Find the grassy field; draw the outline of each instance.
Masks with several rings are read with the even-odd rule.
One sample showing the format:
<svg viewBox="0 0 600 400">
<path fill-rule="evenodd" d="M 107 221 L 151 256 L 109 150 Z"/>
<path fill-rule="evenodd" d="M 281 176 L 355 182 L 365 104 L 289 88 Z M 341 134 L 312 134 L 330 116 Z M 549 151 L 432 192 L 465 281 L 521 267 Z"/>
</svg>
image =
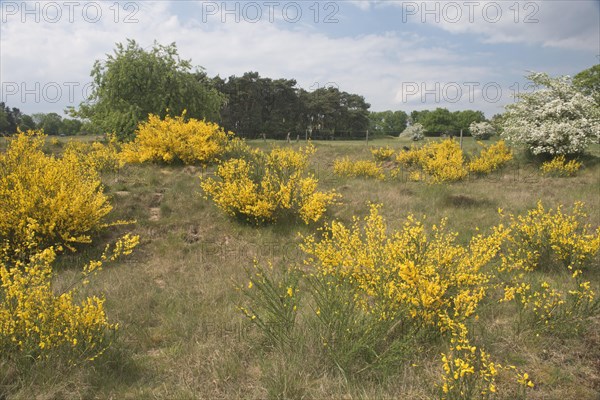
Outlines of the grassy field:
<svg viewBox="0 0 600 400">
<path fill-rule="evenodd" d="M 194 398 L 221 399 L 244 398 L 374 399 L 432 399 L 439 395 L 440 355 L 445 345 L 436 342 L 407 351 L 408 360 L 395 370 L 349 377 L 326 365 L 312 345 L 309 325 L 288 352 L 268 346 L 238 309 L 243 299 L 236 285 L 247 283 L 245 269 L 251 267 L 254 259 L 264 264 L 270 260 L 276 265 L 301 265 L 303 257 L 298 233 L 309 234 L 316 228 L 292 221 L 258 228 L 229 218 L 201 194 L 199 177 L 214 171 L 191 166 L 126 165 L 120 172 L 107 174 L 102 178 L 114 207 L 112 219 L 136 219 L 134 224 L 116 228 L 96 239 L 94 247 L 83 247 L 76 253 L 60 257 L 58 287 L 74 280 L 83 261 L 100 254 L 104 244 L 128 230 L 140 235 L 141 243 L 132 256 L 102 271 L 85 291 L 91 293 L 105 293 L 108 316 L 121 327 L 112 347 L 93 364 L 56 370 L 52 363 L 36 365 L 26 376 L 16 379 L 14 371 L 3 371 L 0 382 L 11 398 L 119 399 Z M 575 201 L 584 201 L 593 228 L 600 226 L 600 146 L 594 145 L 584 162 L 584 168 L 573 178 L 541 177 L 538 163 L 519 153 L 506 169 L 484 178 L 470 178 L 460 183 L 432 185 L 400 179 L 392 181 L 341 178 L 333 174 L 333 159 L 344 156 L 354 159 L 372 159 L 365 142 L 317 142 L 311 165 L 323 188 L 338 190 L 343 196 L 342 204 L 329 209 L 326 219 L 351 223 L 353 216 L 366 216 L 369 202 L 379 203 L 391 229 L 399 228 L 408 214 L 426 215 L 429 224 L 448 216 L 449 227 L 459 233 L 458 240 L 466 243 L 479 227 L 483 231 L 499 222 L 498 207 L 509 213 L 521 213 L 536 206 L 539 199 L 549 208 L 561 204 L 570 208 Z M 600 318 L 592 321 L 587 331 L 565 335 L 513 330 L 514 310 L 506 305 L 483 304 L 475 334 L 498 362 L 515 365 L 529 373 L 536 386 L 527 396 L 532 399 L 600 399 Z M 399 149 L 412 143 L 402 139 L 382 139 L 369 142 L 369 146 L 388 146 Z M 262 148 L 303 145 L 257 141 L 250 144 Z M 600 273 L 597 268 L 588 277 L 598 289 Z M 478 146 L 468 137 L 464 144 L 467 151 Z M 498 393 L 499 399 L 513 399 L 513 394 Z M 50 151 L 59 151 L 60 146 L 48 144 Z"/>
</svg>

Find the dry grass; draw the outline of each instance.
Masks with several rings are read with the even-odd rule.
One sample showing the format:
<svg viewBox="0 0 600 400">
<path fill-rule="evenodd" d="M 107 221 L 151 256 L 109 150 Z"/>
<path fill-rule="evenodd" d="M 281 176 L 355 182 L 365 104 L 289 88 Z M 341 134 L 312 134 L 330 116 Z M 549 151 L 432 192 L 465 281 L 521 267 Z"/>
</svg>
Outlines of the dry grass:
<svg viewBox="0 0 600 400">
<path fill-rule="evenodd" d="M 132 257 L 101 272 L 87 290 L 106 293 L 108 316 L 122 328 L 112 348 L 93 365 L 58 371 L 51 365 L 37 365 L 15 384 L 6 382 L 14 373 L 3 370 L 0 382 L 9 398 L 110 398 L 129 399 L 152 398 L 270 398 L 359 399 L 432 398 L 438 395 L 440 342 L 415 352 L 415 359 L 389 374 L 348 380 L 335 371 L 324 367 L 308 340 L 299 339 L 294 351 L 286 354 L 265 346 L 258 332 L 247 324 L 237 307 L 242 299 L 234 284 L 244 283 L 244 268 L 251 266 L 254 259 L 286 264 L 301 264 L 298 233 L 308 234 L 315 228 L 292 222 L 257 228 L 230 219 L 201 195 L 198 175 L 211 173 L 194 167 L 141 165 L 125 167 L 121 172 L 104 176 L 106 190 L 112 197 L 114 219 L 137 219 L 136 225 L 120 228 L 140 235 L 143 241 Z M 343 204 L 328 211 L 328 219 L 338 218 L 349 224 L 353 215 L 363 216 L 368 212 L 367 201 L 384 204 L 382 211 L 392 228 L 398 228 L 407 214 L 426 215 L 431 223 L 448 216 L 450 228 L 459 232 L 459 240 L 467 240 L 478 227 L 485 229 L 498 222 L 497 208 L 517 214 L 535 206 L 539 198 L 549 207 L 583 200 L 593 225 L 600 226 L 600 147 L 595 146 L 582 171 L 574 178 L 542 178 L 534 162 L 519 156 L 508 168 L 492 176 L 448 185 L 428 185 L 423 183 L 340 178 L 332 173 L 333 159 L 340 157 L 371 159 L 371 154 L 364 142 L 319 142 L 312 166 L 324 189 L 335 188 L 343 195 Z M 588 331 L 564 336 L 514 332 L 510 307 L 484 303 L 476 336 L 498 361 L 514 364 L 529 372 L 537 387 L 529 394 L 532 399 L 597 399 L 600 395 L 600 320 L 595 320 Z M 97 245 L 61 259 L 60 280 L 67 281 L 77 272 L 67 266 L 97 252 L 117 231 L 96 239 Z M 370 141 L 370 145 L 400 148 L 411 143 L 405 139 Z M 591 278 L 598 288 L 600 274 L 596 270 Z M 466 149 L 476 148 L 471 138 L 464 141 Z M 252 144 L 263 148 L 274 144 L 258 141 Z M 514 395 L 507 393 L 497 397 L 508 400 Z"/>
</svg>

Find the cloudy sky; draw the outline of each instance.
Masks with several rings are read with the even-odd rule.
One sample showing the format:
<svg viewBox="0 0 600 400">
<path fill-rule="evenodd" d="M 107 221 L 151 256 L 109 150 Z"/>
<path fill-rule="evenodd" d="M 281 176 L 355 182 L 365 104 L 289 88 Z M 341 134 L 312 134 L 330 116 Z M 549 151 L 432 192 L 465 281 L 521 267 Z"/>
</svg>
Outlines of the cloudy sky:
<svg viewBox="0 0 600 400">
<path fill-rule="evenodd" d="M 68 106 L 77 106 L 89 89 L 90 73 L 94 61 L 113 51 L 115 43 L 133 39 L 148 49 L 155 40 L 165 45 L 176 41 L 181 56 L 204 68 L 209 75 L 226 77 L 254 70 L 269 78 L 295 78 L 299 86 L 309 91 L 324 86 L 336 86 L 345 91 L 363 95 L 374 111 L 428 109 L 446 107 L 452 110 L 469 109 L 483 110 L 489 118 L 513 100 L 514 93 L 528 89 L 524 75 L 529 71 L 544 71 L 554 75 L 573 75 L 600 62 L 600 0 L 484 1 L 255 1 L 234 2 L 210 1 L 2 1 L 0 5 L 0 62 L 1 100 L 28 113 L 62 111 Z"/>
</svg>

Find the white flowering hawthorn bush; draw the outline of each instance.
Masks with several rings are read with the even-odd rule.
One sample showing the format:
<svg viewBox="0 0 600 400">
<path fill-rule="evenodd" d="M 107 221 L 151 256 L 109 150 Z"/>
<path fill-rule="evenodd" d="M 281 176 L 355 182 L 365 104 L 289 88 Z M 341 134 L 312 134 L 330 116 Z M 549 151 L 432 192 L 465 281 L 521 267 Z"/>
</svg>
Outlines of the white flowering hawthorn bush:
<svg viewBox="0 0 600 400">
<path fill-rule="evenodd" d="M 495 128 L 488 122 L 485 121 L 481 122 L 474 122 L 470 124 L 469 130 L 473 138 L 477 140 L 486 140 L 495 134 Z"/>
<path fill-rule="evenodd" d="M 600 110 L 595 103 L 593 98 L 580 92 L 572 83 L 572 79 L 568 76 L 553 78 L 544 73 L 532 73 L 527 78 L 534 83 L 538 90 L 518 95 L 519 101 L 506 107 L 503 137 L 513 143 L 526 145 L 533 154 L 574 154 L 583 152 L 590 143 L 597 142 L 600 138 Z"/>
<path fill-rule="evenodd" d="M 412 140 L 417 141 L 424 139 L 424 133 L 425 131 L 423 125 L 419 123 L 416 123 L 410 126 L 409 126 L 402 132 L 400 136 L 405 137 L 410 137 Z"/>
</svg>

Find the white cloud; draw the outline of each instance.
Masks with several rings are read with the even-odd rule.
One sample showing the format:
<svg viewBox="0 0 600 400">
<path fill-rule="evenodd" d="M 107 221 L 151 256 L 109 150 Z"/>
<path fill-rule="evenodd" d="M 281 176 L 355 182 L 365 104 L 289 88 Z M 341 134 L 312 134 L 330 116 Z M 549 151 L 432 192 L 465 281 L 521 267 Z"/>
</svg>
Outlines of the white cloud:
<svg viewBox="0 0 600 400">
<path fill-rule="evenodd" d="M 176 42 L 181 56 L 205 67 L 209 75 L 239 75 L 252 70 L 273 78 L 294 78 L 306 90 L 335 83 L 343 90 L 364 95 L 374 110 L 391 109 L 411 110 L 441 106 L 452 109 L 471 108 L 483 110 L 490 114 L 500 111 L 500 105 L 509 101 L 506 88 L 501 102 L 493 103 L 482 95 L 481 88 L 502 73 L 502 65 L 487 67 L 477 63 L 488 56 L 473 54 L 461 54 L 454 49 L 441 46 L 416 33 L 402 32 L 338 36 L 334 37 L 304 23 L 290 24 L 280 20 L 272 24 L 265 18 L 256 23 L 220 23 L 220 18 L 204 22 L 200 6 L 186 3 L 187 14 L 177 13 L 181 3 L 157 2 L 137 2 L 139 9 L 133 16 L 138 23 L 124 23 L 123 19 L 133 10 L 120 10 L 118 23 L 114 22 L 115 12 L 111 2 L 103 3 L 103 18 L 96 23 L 88 23 L 80 16 L 74 23 L 22 22 L 11 18 L 2 27 L 0 40 L 1 56 L 1 82 L 19 84 L 19 91 L 15 94 L 8 93 L 15 88 L 3 86 L 2 100 L 27 112 L 59 111 L 68 105 L 77 106 L 81 100 L 81 87 L 90 80 L 89 74 L 94 61 L 111 52 L 115 42 L 124 42 L 126 38 L 133 38 L 145 47 L 150 47 L 155 39 L 162 44 Z M 53 81 L 63 87 L 63 96 L 55 103 L 48 101 L 43 92 L 39 104 L 31 95 L 27 95 L 25 104 L 21 103 L 22 88 L 30 90 L 38 83 L 41 88 Z M 68 82 L 79 82 L 76 99 L 68 99 Z M 475 29 L 463 25 L 444 27 L 457 32 Z M 457 86 L 463 90 L 463 95 L 455 103 L 452 92 Z M 405 92 L 414 82 L 418 87 L 418 91 L 409 95 Z M 469 82 L 476 82 L 479 86 L 473 88 Z"/>
<path fill-rule="evenodd" d="M 596 0 L 563 0 L 549 1 L 539 0 L 522 2 L 482 0 L 478 1 L 428 1 L 424 2 L 408 1 L 394 1 L 387 4 L 397 7 L 403 21 L 430 24 L 455 34 L 467 34 L 479 36 L 484 43 L 518 43 L 531 44 L 568 49 L 575 49 L 600 52 L 600 3 Z"/>
</svg>

